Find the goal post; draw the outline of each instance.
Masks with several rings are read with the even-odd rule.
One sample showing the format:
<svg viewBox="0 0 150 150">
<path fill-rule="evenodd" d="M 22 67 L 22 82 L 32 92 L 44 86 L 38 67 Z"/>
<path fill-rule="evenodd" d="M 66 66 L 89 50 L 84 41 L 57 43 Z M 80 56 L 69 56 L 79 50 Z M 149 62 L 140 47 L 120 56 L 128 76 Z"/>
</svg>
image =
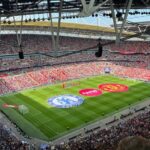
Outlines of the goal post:
<svg viewBox="0 0 150 150">
<path fill-rule="evenodd" d="M 28 107 L 24 105 L 19 105 L 18 107 L 18 111 L 23 115 L 27 114 L 29 111 Z"/>
</svg>

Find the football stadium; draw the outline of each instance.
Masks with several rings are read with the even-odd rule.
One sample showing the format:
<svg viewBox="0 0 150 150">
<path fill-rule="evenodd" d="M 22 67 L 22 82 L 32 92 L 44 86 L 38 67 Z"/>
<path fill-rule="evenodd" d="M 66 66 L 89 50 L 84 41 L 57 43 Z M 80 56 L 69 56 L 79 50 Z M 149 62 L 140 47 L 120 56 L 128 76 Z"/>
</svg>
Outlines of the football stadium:
<svg viewBox="0 0 150 150">
<path fill-rule="evenodd" d="M 46 0 L 0 0 L 0 9 L 1 13 L 0 18 L 0 149 L 3 150 L 150 150 L 150 49 L 149 26 L 150 2 L 146 0 Z"/>
</svg>

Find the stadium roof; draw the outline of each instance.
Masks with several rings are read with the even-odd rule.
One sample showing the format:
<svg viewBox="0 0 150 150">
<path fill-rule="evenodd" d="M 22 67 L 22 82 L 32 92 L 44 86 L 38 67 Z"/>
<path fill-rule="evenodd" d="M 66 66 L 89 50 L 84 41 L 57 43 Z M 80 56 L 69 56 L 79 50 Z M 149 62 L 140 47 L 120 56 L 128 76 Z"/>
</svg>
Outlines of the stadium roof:
<svg viewBox="0 0 150 150">
<path fill-rule="evenodd" d="M 119 43 L 122 36 L 123 30 L 126 24 L 126 22 L 129 12 L 129 10 L 134 8 L 137 9 L 149 8 L 150 4 L 150 0 L 0 0 L 0 14 L 1 12 L 0 21 L 1 26 L 3 24 L 7 24 L 7 19 L 12 18 L 15 26 L 16 27 L 17 23 L 16 17 L 17 15 L 21 16 L 20 20 L 21 24 L 20 23 L 20 28 L 16 28 L 16 34 L 20 33 L 21 36 L 23 28 L 21 27 L 25 24 L 22 22 L 32 22 L 31 18 L 28 20 L 23 18 L 24 15 L 33 14 L 42 14 L 46 13 L 48 14 L 49 26 L 51 26 L 51 31 L 53 44 L 54 49 L 58 49 L 59 43 L 59 36 L 61 25 L 61 17 L 63 20 L 62 12 L 76 12 L 76 14 L 70 17 L 88 17 L 101 10 L 107 10 L 111 11 L 111 18 L 113 19 L 114 27 L 116 35 L 116 42 Z M 53 27 L 53 17 L 52 13 L 56 13 L 57 12 L 58 14 L 57 21 L 57 29 L 58 30 L 54 31 Z M 120 29 L 118 31 L 116 19 L 120 19 L 122 20 L 122 24 Z M 139 34 L 132 35 L 124 39 L 126 40 L 133 37 L 137 37 L 141 36 L 141 33 Z M 18 41 L 18 45 L 21 50 L 21 37 L 17 36 Z M 55 43 L 54 32 L 56 33 L 57 37 L 57 39 Z M 12 24 L 10 20 L 8 20 L 8 24 Z M 44 22 L 45 18 L 43 18 Z"/>
<path fill-rule="evenodd" d="M 62 12 L 79 12 L 81 11 L 83 7 L 82 2 L 84 1 L 80 0 L 62 0 L 64 1 L 58 0 L 0 0 L 0 7 L 1 15 L 5 16 L 8 15 L 15 15 L 25 13 L 25 14 L 38 13 L 48 12 L 49 11 L 54 12 L 58 12 L 60 7 L 60 3 L 62 2 Z M 148 0 L 133 0 L 133 2 L 131 8 L 139 9 L 140 8 L 149 8 L 150 6 L 150 1 Z M 127 1 L 125 0 L 112 0 L 114 4 L 114 7 L 119 9 L 121 8 L 125 8 L 127 4 Z M 95 6 L 106 1 L 107 0 L 95 0 L 94 2 L 94 6 Z M 100 8 L 101 9 L 110 9 L 110 3 L 107 3 Z M 87 5 L 88 4 L 90 3 L 90 0 L 85 0 Z"/>
</svg>

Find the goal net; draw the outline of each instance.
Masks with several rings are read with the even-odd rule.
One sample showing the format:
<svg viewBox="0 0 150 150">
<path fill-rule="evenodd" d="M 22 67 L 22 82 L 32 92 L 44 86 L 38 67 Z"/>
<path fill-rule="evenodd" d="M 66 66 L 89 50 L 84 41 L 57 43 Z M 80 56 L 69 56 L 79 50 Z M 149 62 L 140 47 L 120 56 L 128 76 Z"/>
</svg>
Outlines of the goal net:
<svg viewBox="0 0 150 150">
<path fill-rule="evenodd" d="M 29 111 L 28 107 L 27 107 L 24 105 L 19 105 L 18 110 L 22 115 L 27 114 Z"/>
</svg>

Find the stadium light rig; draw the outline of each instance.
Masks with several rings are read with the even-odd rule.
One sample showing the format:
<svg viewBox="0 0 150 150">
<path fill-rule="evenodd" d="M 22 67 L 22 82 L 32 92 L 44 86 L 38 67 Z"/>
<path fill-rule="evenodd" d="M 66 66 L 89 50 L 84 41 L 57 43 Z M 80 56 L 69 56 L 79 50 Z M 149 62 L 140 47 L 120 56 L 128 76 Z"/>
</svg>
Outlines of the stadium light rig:
<svg viewBox="0 0 150 150">
<path fill-rule="evenodd" d="M 95 54 L 96 57 L 101 57 L 102 56 L 103 48 L 101 43 L 99 42 L 98 46 L 98 50 Z"/>
<path fill-rule="evenodd" d="M 19 45 L 20 51 L 18 53 L 20 59 L 24 59 L 24 54 L 22 49 L 22 45 Z"/>
</svg>

